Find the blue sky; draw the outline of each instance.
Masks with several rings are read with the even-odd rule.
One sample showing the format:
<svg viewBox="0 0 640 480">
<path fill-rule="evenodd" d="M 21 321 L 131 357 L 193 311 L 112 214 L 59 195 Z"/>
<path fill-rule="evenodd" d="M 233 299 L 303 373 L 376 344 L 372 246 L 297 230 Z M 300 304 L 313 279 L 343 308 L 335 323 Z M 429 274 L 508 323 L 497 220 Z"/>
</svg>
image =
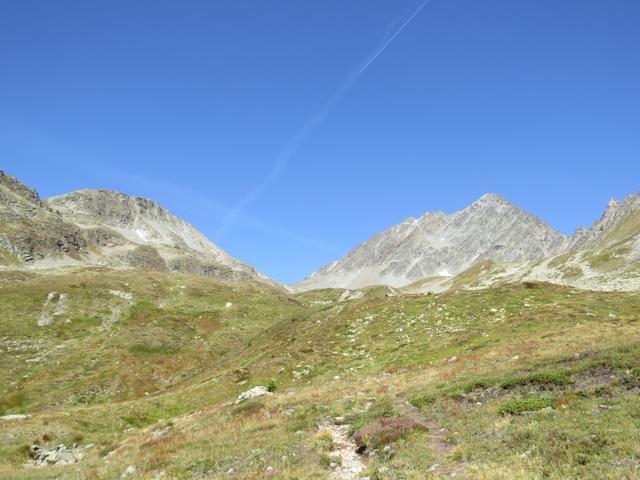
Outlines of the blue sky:
<svg viewBox="0 0 640 480">
<path fill-rule="evenodd" d="M 430 210 L 459 210 L 488 191 L 497 192 L 566 233 L 599 218 L 609 199 L 640 191 L 640 2 L 579 0 L 432 0 L 361 74 L 355 73 L 383 46 L 421 4 L 422 0 L 337 0 L 121 1 L 22 0 L 0 4 L 0 167 L 48 196 L 83 188 L 104 187 L 150 197 L 193 224 L 230 253 L 284 283 L 298 280 L 386 227 Z"/>
</svg>

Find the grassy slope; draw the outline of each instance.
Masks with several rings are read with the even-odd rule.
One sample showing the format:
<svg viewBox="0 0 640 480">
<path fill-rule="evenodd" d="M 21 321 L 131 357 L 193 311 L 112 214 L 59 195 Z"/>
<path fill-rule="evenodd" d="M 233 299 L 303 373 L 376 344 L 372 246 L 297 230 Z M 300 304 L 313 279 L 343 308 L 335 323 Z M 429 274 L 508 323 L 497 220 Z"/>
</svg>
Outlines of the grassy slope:
<svg viewBox="0 0 640 480">
<path fill-rule="evenodd" d="M 137 464 L 142 478 L 153 478 L 160 470 L 175 478 L 225 478 L 232 468 L 231 478 L 264 478 L 267 466 L 275 468 L 276 478 L 328 478 L 325 457 L 317 444 L 317 423 L 333 416 L 344 416 L 355 427 L 371 425 L 378 417 L 403 415 L 396 402 L 410 399 L 428 417 L 449 430 L 452 449 L 446 456 L 430 448 L 428 431 L 408 434 L 394 444 L 393 455 L 379 455 L 368 462 L 372 478 L 437 478 L 427 470 L 434 462 L 462 465 L 469 478 L 637 478 L 639 443 L 640 333 L 638 313 L 640 298 L 636 293 L 593 293 L 546 285 L 508 286 L 482 291 L 462 291 L 433 295 L 397 295 L 384 288 L 368 290 L 364 298 L 340 302 L 341 290 L 317 291 L 294 296 L 264 286 L 223 283 L 204 278 L 155 273 L 86 271 L 59 276 L 38 277 L 23 275 L 0 282 L 0 326 L 2 373 L 0 407 L 5 413 L 28 412 L 33 417 L 22 423 L 0 423 L 0 477 L 5 478 L 118 478 L 128 464 Z M 34 470 L 20 467 L 27 457 L 23 446 L 36 442 L 42 445 L 45 433 L 49 444 L 94 443 L 86 459 L 77 465 Z M 35 326 L 48 292 L 67 292 L 69 309 L 48 327 Z M 277 394 L 238 406 L 231 405 L 239 392 L 273 378 L 278 387 Z M 122 319 L 103 333 L 98 327 L 119 307 Z M 133 292 L 132 306 L 111 294 L 109 290 Z M 26 362 L 45 353 L 44 362 Z M 542 413 L 525 412 L 551 406 Z"/>
</svg>

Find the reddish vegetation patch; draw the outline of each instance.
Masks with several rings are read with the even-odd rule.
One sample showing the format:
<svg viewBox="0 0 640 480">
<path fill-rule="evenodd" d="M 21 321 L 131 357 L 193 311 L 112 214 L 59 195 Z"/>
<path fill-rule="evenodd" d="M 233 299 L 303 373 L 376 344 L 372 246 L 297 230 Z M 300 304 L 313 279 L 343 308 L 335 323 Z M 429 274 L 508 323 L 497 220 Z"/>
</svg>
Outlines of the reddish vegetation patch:
<svg viewBox="0 0 640 480">
<path fill-rule="evenodd" d="M 404 437 L 412 431 L 416 430 L 427 431 L 426 427 L 409 418 L 404 417 L 402 418 L 379 418 L 373 424 L 361 429 L 354 434 L 354 440 L 358 448 L 358 453 L 363 453 L 392 443 Z"/>
</svg>

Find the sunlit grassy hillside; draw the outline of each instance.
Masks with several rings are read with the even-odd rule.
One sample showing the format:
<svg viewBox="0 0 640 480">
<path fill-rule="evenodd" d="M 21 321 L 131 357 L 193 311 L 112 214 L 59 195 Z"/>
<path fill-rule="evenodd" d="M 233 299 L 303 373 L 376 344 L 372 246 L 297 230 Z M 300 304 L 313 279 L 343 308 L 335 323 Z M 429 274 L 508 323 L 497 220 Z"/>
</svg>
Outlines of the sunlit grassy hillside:
<svg viewBox="0 0 640 480">
<path fill-rule="evenodd" d="M 382 286 L 359 292 L 321 290 L 294 295 L 260 284 L 226 283 L 200 277 L 159 273 L 88 270 L 49 275 L 3 272 L 0 278 L 0 414 L 29 413 L 25 421 L 0 421 L 0 478 L 120 478 L 128 466 L 136 466 L 128 478 L 339 478 L 412 479 L 437 478 L 576 478 L 640 478 L 640 294 L 580 291 L 536 282 L 482 290 L 456 290 L 440 294 L 402 294 Z M 65 466 L 25 467 L 31 445 L 93 445 L 79 463 Z M 341 452 L 338 428 L 343 428 L 364 469 L 360 475 L 348 476 L 336 454 Z M 268 385 L 275 392 L 235 406 L 237 395 L 255 385 Z"/>
</svg>

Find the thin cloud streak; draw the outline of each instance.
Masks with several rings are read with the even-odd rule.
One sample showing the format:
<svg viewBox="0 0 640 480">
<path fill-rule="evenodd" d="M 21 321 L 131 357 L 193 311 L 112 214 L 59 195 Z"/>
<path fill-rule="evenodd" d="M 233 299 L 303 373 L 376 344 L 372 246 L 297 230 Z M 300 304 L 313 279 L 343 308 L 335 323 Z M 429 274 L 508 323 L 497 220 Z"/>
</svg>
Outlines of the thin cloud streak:
<svg viewBox="0 0 640 480">
<path fill-rule="evenodd" d="M 387 48 L 393 41 L 413 20 L 428 3 L 430 3 L 430 0 L 425 0 L 407 19 L 401 26 L 382 46 L 373 56 L 360 68 L 359 73 L 363 73 Z"/>
<path fill-rule="evenodd" d="M 236 203 L 225 217 L 215 236 L 216 241 L 220 241 L 238 217 L 242 215 L 247 206 L 257 200 L 264 191 L 282 176 L 289 162 L 299 149 L 302 143 L 315 132 L 318 127 L 323 123 L 333 107 L 350 89 L 375 60 L 389 47 L 394 40 L 414 19 L 431 0 L 425 0 L 420 5 L 391 36 L 388 40 L 361 64 L 358 68 L 351 72 L 341 86 L 332 94 L 319 111 L 309 118 L 302 128 L 285 146 L 278 154 L 273 168 L 263 180 Z"/>
</svg>

